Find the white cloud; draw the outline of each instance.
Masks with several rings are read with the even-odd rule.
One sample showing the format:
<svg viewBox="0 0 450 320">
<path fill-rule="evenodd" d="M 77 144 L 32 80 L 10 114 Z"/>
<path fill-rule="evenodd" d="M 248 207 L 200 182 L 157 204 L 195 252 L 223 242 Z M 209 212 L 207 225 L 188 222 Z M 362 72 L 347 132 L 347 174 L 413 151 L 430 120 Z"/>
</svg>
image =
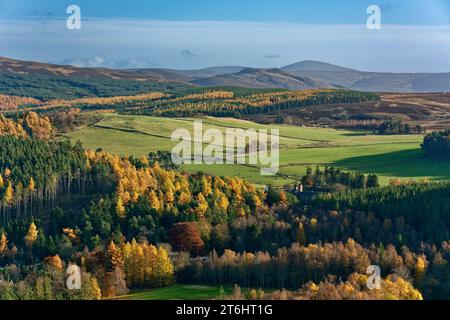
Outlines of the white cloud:
<svg viewBox="0 0 450 320">
<path fill-rule="evenodd" d="M 150 68 L 155 66 L 153 60 L 147 57 L 135 57 L 120 59 L 107 59 L 103 57 L 96 56 L 92 57 L 80 57 L 61 60 L 51 61 L 58 64 L 65 64 L 80 67 L 103 67 L 117 69 L 129 69 Z"/>
</svg>

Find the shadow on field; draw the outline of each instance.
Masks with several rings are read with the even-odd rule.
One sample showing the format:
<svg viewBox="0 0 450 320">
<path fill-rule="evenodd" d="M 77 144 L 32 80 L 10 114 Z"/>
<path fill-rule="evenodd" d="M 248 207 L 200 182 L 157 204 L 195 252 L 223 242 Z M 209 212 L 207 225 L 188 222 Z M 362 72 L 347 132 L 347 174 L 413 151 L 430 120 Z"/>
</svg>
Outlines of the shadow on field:
<svg viewBox="0 0 450 320">
<path fill-rule="evenodd" d="M 343 136 L 353 137 L 366 136 L 371 134 L 370 132 L 366 132 L 360 131 L 362 132 L 351 132 L 340 134 Z"/>
<path fill-rule="evenodd" d="M 420 149 L 414 149 L 381 154 L 354 157 L 340 160 L 333 162 L 333 166 L 347 168 L 354 171 L 359 171 L 370 174 L 375 174 L 383 176 L 390 176 L 402 178 L 415 177 L 426 177 L 435 180 L 450 180 L 450 161 L 442 160 L 437 160 L 430 158 Z"/>
</svg>

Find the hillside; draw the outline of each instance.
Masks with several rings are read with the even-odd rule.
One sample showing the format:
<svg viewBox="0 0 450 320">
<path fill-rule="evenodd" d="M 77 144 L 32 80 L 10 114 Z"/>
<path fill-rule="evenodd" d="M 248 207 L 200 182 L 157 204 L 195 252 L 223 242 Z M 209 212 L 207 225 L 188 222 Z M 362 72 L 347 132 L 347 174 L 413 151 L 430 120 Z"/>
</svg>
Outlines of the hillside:
<svg viewBox="0 0 450 320">
<path fill-rule="evenodd" d="M 365 72 L 316 61 L 304 61 L 283 67 L 281 69 L 251 68 L 240 66 L 223 66 L 213 67 L 196 70 L 180 70 L 159 68 L 137 69 L 78 68 L 74 66 L 15 60 L 0 57 L 0 94 L 31 97 L 44 100 L 55 99 L 73 99 L 87 97 L 142 94 L 151 91 L 175 91 L 182 88 L 190 88 L 198 86 L 227 86 L 249 88 L 280 88 L 294 90 L 333 88 L 344 88 L 358 91 L 404 93 L 429 93 L 450 91 L 450 73 L 389 73 Z"/>
<path fill-rule="evenodd" d="M 137 95 L 154 91 L 173 91 L 192 87 L 192 85 L 181 81 L 175 81 L 176 75 L 156 70 L 146 70 L 140 73 L 127 70 L 115 70 L 100 68 L 79 68 L 71 66 L 14 60 L 0 57 L 0 94 L 13 96 L 28 97 L 42 100 L 63 99 L 75 99 L 89 97 L 103 97 Z"/>
<path fill-rule="evenodd" d="M 330 126 L 334 128 L 347 128 L 373 130 L 384 121 L 389 120 L 400 121 L 414 127 L 418 125 L 427 130 L 440 130 L 448 128 L 450 124 L 450 93 L 407 93 L 403 94 L 397 93 L 380 94 L 380 101 L 373 101 L 344 104 L 330 104 L 314 106 L 307 106 L 300 108 L 295 108 L 283 111 L 283 116 L 290 123 L 298 125 Z M 261 123 L 275 123 L 279 116 L 279 112 L 274 111 L 261 114 L 248 116 L 244 118 Z"/>
<path fill-rule="evenodd" d="M 83 68 L 67 65 L 61 65 L 28 61 L 24 61 L 16 60 L 0 57 L 0 72 L 28 75 L 57 76 L 83 78 L 93 78 L 124 79 L 145 81 L 168 82 L 176 75 L 169 72 L 157 69 L 145 69 L 141 72 L 137 72 L 133 70 L 116 70 L 104 68 Z"/>
<path fill-rule="evenodd" d="M 314 79 L 319 82 L 338 87 L 344 87 L 349 89 L 362 91 L 381 92 L 416 93 L 417 92 L 427 93 L 432 92 L 445 92 L 450 91 L 450 73 L 391 73 L 365 72 L 342 67 L 326 63 L 314 61 L 305 61 L 282 67 L 281 69 L 294 75 L 301 76 L 306 76 Z"/>
<path fill-rule="evenodd" d="M 241 71 L 236 73 L 216 75 L 212 77 L 194 80 L 193 79 L 192 83 L 203 86 L 234 86 L 254 88 L 283 88 L 293 90 L 315 89 L 322 88 L 331 88 L 332 86 L 323 84 L 310 78 L 299 75 L 295 76 L 279 69 L 258 69 L 246 68 Z"/>
</svg>

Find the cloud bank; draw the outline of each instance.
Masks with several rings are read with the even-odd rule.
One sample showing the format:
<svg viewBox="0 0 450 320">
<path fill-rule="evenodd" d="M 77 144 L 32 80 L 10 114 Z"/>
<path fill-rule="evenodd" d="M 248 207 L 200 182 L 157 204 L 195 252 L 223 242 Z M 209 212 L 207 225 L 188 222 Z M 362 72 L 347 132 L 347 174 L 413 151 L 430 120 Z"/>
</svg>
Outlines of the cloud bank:
<svg viewBox="0 0 450 320">
<path fill-rule="evenodd" d="M 400 72 L 439 72 L 450 71 L 450 26 L 416 26 L 384 25 L 381 31 L 368 31 L 365 25 L 309 25 L 282 23 L 270 23 L 207 21 L 196 21 L 192 22 L 106 19 L 90 19 L 82 21 L 82 29 L 69 31 L 65 27 L 65 20 L 50 20 L 43 26 L 40 20 L 0 20 L 0 50 L 2 55 L 14 58 L 52 62 L 63 62 L 85 66 L 102 66 L 120 68 L 167 67 L 184 69 L 224 65 L 242 65 L 254 67 L 277 67 L 302 60 L 319 60 L 364 70 Z"/>
</svg>

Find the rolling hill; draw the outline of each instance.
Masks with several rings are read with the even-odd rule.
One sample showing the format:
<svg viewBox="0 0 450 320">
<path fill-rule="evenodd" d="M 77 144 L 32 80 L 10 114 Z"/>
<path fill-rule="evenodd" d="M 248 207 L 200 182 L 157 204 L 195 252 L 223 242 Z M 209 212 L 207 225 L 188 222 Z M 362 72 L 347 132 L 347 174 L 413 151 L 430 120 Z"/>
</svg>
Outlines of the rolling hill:
<svg viewBox="0 0 450 320">
<path fill-rule="evenodd" d="M 281 69 L 294 75 L 301 76 L 306 76 L 326 84 L 339 87 L 344 87 L 352 90 L 378 92 L 416 93 L 445 92 L 450 91 L 450 73 L 389 73 L 367 72 L 355 70 L 317 61 L 304 61 L 283 67 Z"/>
<path fill-rule="evenodd" d="M 233 86 L 253 88 L 282 88 L 294 90 L 314 89 L 323 88 L 332 88 L 332 86 L 323 84 L 310 78 L 306 77 L 300 75 L 296 76 L 279 69 L 259 69 L 247 68 L 236 73 L 232 73 L 217 75 L 212 77 L 193 80 L 192 83 L 202 86 Z"/>
<path fill-rule="evenodd" d="M 36 82 L 40 83 L 54 82 L 56 88 L 62 84 L 67 92 L 75 91 L 74 97 L 86 96 L 79 88 L 89 88 L 91 81 L 100 82 L 105 86 L 109 86 L 106 82 L 115 82 L 122 81 L 111 86 L 115 88 L 124 86 L 123 81 L 127 81 L 135 87 L 143 87 L 143 90 L 162 88 L 204 86 L 228 86 L 254 88 L 281 88 L 295 90 L 323 88 L 344 88 L 359 91 L 398 93 L 423 93 L 450 92 L 450 73 L 391 73 L 369 72 L 356 70 L 318 61 L 304 61 L 279 68 L 249 68 L 241 66 L 223 66 L 213 67 L 196 70 L 181 70 L 157 68 L 151 69 L 127 69 L 83 68 L 67 65 L 58 65 L 46 63 L 23 61 L 0 57 L 0 81 L 6 85 L 0 85 L 0 93 L 13 94 L 16 90 L 5 90 L 8 83 L 17 87 L 32 88 Z M 96 84 L 88 95 L 94 96 L 98 85 Z"/>
</svg>

